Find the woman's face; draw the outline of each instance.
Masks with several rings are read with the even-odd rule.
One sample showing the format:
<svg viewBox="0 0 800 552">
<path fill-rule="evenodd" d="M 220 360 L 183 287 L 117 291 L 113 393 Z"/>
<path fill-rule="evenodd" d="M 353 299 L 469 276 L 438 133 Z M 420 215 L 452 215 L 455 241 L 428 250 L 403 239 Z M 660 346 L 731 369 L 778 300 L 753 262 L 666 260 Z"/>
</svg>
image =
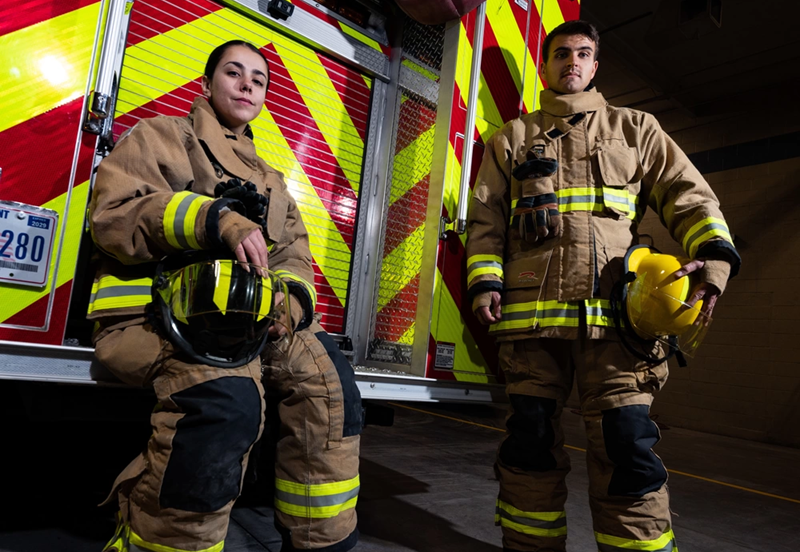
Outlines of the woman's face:
<svg viewBox="0 0 800 552">
<path fill-rule="evenodd" d="M 202 84 L 203 91 L 221 123 L 237 134 L 242 133 L 248 123 L 257 118 L 264 103 L 268 84 L 268 69 L 264 60 L 260 55 L 246 47 L 237 45 L 230 47 L 225 51 L 215 69 L 211 80 L 203 75 Z"/>
</svg>

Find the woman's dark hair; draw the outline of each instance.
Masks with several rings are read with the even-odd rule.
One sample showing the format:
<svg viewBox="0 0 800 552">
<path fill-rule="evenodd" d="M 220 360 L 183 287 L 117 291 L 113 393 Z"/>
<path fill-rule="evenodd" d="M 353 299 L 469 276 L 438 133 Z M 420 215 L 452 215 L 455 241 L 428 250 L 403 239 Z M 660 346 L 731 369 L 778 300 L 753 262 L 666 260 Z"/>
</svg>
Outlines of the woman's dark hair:
<svg viewBox="0 0 800 552">
<path fill-rule="evenodd" d="M 600 36 L 593 24 L 582 20 L 574 20 L 568 21 L 558 26 L 548 33 L 543 43 L 542 49 L 543 61 L 548 63 L 550 45 L 555 37 L 561 35 L 565 35 L 569 36 L 576 35 L 581 35 L 585 36 L 595 43 L 594 53 L 594 60 L 598 58 L 600 46 Z"/>
<path fill-rule="evenodd" d="M 269 72 L 269 63 L 265 55 L 257 47 L 250 43 L 242 40 L 231 40 L 215 48 L 211 53 L 206 64 L 204 74 L 210 81 L 212 78 L 215 70 L 225 52 L 231 47 L 236 46 L 243 46 L 248 48 L 259 55 L 264 60 Z"/>
</svg>

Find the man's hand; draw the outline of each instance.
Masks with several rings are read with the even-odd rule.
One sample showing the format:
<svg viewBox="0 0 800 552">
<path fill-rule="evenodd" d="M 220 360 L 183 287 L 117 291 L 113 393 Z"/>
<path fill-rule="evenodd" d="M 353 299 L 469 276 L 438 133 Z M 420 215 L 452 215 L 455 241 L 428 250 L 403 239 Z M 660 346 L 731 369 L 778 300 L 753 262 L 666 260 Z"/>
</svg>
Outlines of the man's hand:
<svg viewBox="0 0 800 552">
<path fill-rule="evenodd" d="M 700 299 L 704 301 L 700 311 L 708 318 L 706 320 L 710 319 L 712 312 L 721 292 L 715 285 L 705 282 L 700 282 L 693 290 L 687 302 L 690 306 L 694 306 Z M 675 278 L 677 279 L 701 269 L 706 265 L 704 259 L 696 259 L 687 263 L 674 273 Z"/>
<path fill-rule="evenodd" d="M 502 317 L 501 314 L 501 297 L 499 292 L 489 292 L 491 299 L 491 307 L 483 306 L 476 309 L 475 314 L 480 322 L 485 325 L 490 325 L 494 323 L 499 322 Z"/>
<path fill-rule="evenodd" d="M 264 271 L 268 268 L 268 252 L 266 243 L 260 229 L 256 229 L 246 236 L 242 242 L 235 248 L 234 253 L 237 259 L 241 263 L 251 263 L 259 267 L 263 267 Z M 242 264 L 244 269 L 249 273 L 249 266 Z M 266 272 L 260 274 L 265 277 Z"/>
</svg>

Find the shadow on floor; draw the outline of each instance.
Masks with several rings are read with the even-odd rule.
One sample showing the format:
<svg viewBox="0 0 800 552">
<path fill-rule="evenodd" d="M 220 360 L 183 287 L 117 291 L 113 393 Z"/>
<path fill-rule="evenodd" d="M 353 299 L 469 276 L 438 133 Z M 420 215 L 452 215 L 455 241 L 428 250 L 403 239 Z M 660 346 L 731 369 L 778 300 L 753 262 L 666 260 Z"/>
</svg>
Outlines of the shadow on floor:
<svg viewBox="0 0 800 552">
<path fill-rule="evenodd" d="M 362 484 L 358 507 L 359 521 L 359 528 L 361 535 L 400 545 L 417 552 L 479 552 L 499 552 L 503 549 L 463 534 L 448 520 L 433 512 L 401 500 L 403 495 L 420 494 L 428 492 L 429 485 L 414 478 L 371 461 L 362 458 L 360 471 Z"/>
</svg>

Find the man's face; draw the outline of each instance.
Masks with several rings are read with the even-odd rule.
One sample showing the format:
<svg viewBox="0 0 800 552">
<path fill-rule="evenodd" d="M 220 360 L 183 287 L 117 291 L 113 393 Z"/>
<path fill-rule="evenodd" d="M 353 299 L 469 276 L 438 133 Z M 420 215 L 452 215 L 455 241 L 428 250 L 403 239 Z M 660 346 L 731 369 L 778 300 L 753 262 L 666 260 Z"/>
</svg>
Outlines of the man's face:
<svg viewBox="0 0 800 552">
<path fill-rule="evenodd" d="M 583 91 L 588 85 L 596 73 L 598 62 L 594 59 L 595 53 L 595 43 L 585 35 L 559 35 L 554 38 L 550 46 L 548 61 L 542 64 L 541 74 L 548 84 L 548 88 L 560 93 L 571 94 Z"/>
</svg>

